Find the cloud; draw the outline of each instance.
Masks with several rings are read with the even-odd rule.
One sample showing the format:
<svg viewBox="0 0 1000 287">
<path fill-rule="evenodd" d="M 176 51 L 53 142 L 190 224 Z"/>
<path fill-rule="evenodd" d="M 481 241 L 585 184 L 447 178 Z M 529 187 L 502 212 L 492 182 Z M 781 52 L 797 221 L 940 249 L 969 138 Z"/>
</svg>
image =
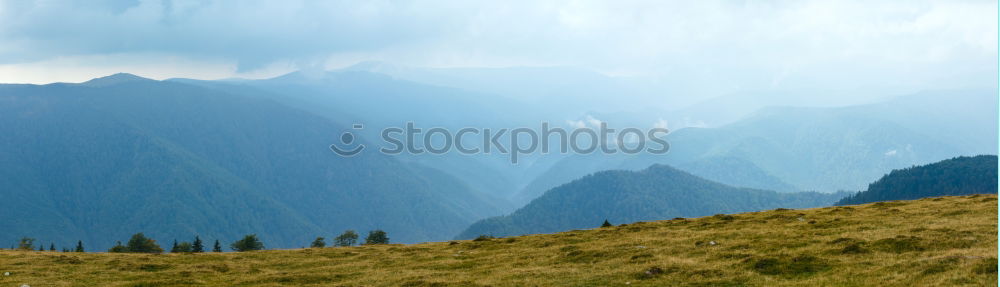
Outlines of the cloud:
<svg viewBox="0 0 1000 287">
<path fill-rule="evenodd" d="M 665 120 L 661 118 L 657 120 L 653 125 L 654 128 L 668 129 L 668 121 Z"/>
<path fill-rule="evenodd" d="M 567 125 L 568 125 L 574 129 L 582 129 L 587 127 L 585 122 L 582 120 L 568 120 L 566 121 Z"/>
<path fill-rule="evenodd" d="M 596 129 L 600 128 L 603 121 L 597 119 L 590 115 L 587 115 L 586 118 L 586 122 L 594 128 Z"/>
<path fill-rule="evenodd" d="M 382 60 L 407 65 L 440 67 L 473 66 L 563 65 L 584 67 L 616 75 L 636 75 L 657 79 L 673 87 L 723 87 L 727 89 L 850 88 L 881 85 L 922 88 L 932 84 L 956 86 L 994 82 L 996 77 L 997 5 L 995 1 L 597 1 L 313 1 L 213 0 L 195 1 L 146 0 L 140 1 L 0 1 L 0 64 L 11 70 L 35 65 L 39 69 L 60 69 L 58 64 L 105 56 L 107 65 L 134 66 L 135 56 L 162 55 L 138 62 L 169 61 L 214 65 L 219 74 L 240 75 L 276 66 L 344 65 L 364 60 Z M 185 63 L 188 71 L 197 72 L 206 67 Z"/>
</svg>

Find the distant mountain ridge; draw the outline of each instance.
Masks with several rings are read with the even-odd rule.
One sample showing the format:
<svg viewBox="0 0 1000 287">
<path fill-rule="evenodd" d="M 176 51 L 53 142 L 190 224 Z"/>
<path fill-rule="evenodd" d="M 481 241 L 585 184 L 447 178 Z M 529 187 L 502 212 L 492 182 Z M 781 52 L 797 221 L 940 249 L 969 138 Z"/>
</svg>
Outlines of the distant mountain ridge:
<svg viewBox="0 0 1000 287">
<path fill-rule="evenodd" d="M 891 170 L 962 155 L 989 152 L 996 147 L 996 100 L 993 93 L 970 91 L 927 92 L 867 105 L 832 108 L 767 106 L 720 127 L 675 129 L 668 137 L 672 150 L 666 155 L 528 155 L 520 165 L 510 165 L 504 155 L 383 156 L 377 153 L 340 159 L 325 149 L 354 123 L 365 123 L 364 131 L 356 131 L 362 144 L 378 137 L 380 128 L 412 121 L 423 127 L 533 127 L 543 120 L 556 124 L 598 115 L 596 119 L 642 127 L 676 120 L 656 109 L 620 111 L 592 104 L 617 100 L 607 96 L 626 82 L 587 71 L 561 68 L 435 69 L 388 71 L 376 64 L 332 71 L 301 71 L 270 79 L 205 81 L 182 79 L 158 81 L 121 73 L 76 84 L 0 85 L 0 187 L 1 205 L 17 218 L 0 225 L 11 232 L 0 237 L 0 244 L 26 235 L 58 243 L 80 239 L 106 245 L 141 230 L 160 240 L 182 239 L 196 233 L 226 239 L 257 231 L 271 247 L 297 247 L 320 235 L 329 236 L 344 229 L 386 229 L 395 243 L 449 239 L 476 220 L 509 212 L 548 191 L 592 173 L 622 169 L 639 171 L 655 164 L 667 164 L 701 178 L 733 187 L 781 191 L 818 190 L 857 190 Z M 568 104 L 545 97 L 566 96 L 585 92 L 587 100 Z M 707 103 L 700 112 L 717 113 Z M 548 81 L 564 74 L 567 81 Z"/>
<path fill-rule="evenodd" d="M 807 107 L 767 107 L 731 124 L 713 128 L 686 128 L 672 131 L 666 139 L 672 145 L 668 154 L 600 157 L 573 155 L 560 159 L 513 197 L 516 202 L 526 202 L 555 186 L 597 171 L 613 169 L 637 170 L 653 164 L 667 164 L 718 181 L 735 186 L 780 190 L 807 190 L 827 192 L 842 190 L 859 190 L 889 171 L 918 164 L 926 164 L 957 156 L 995 151 L 997 145 L 996 96 L 983 91 L 949 91 L 933 93 L 928 92 L 894 98 L 888 101 L 865 105 L 829 108 Z"/>
<path fill-rule="evenodd" d="M 928 197 L 979 194 L 997 194 L 998 162 L 996 155 L 982 155 L 971 157 L 958 157 L 930 164 L 894 170 L 868 186 L 867 190 L 861 191 L 837 201 L 837 205 L 853 205 L 880 201 L 901 200 L 910 200 Z"/>
<path fill-rule="evenodd" d="M 661 220 L 677 217 L 699 217 L 722 213 L 736 213 L 779 208 L 804 208 L 830 205 L 837 199 L 843 197 L 844 193 L 830 194 L 812 192 L 780 193 L 770 191 L 733 187 L 704 179 L 666 165 L 654 165 L 640 171 L 613 170 L 595 173 L 552 189 L 530 203 L 509 215 L 480 220 L 461 233 L 457 239 L 469 239 L 480 235 L 505 236 L 541 233 L 550 233 L 576 229 L 598 227 L 605 219 L 615 223 L 629 223 L 638 221 Z"/>
<path fill-rule="evenodd" d="M 138 231 L 160 240 L 188 240 L 199 234 L 203 239 L 229 242 L 244 234 L 257 233 L 270 248 L 301 247 L 317 236 L 331 237 L 349 228 L 362 232 L 374 229 L 385 229 L 393 242 L 413 242 L 448 239 L 476 219 L 500 213 L 499 200 L 477 192 L 450 175 L 399 161 L 376 152 L 345 158 L 334 154 L 327 148 L 346 129 L 325 118 L 263 98 L 240 95 L 178 82 L 148 80 L 123 73 L 79 84 L 23 85 L 0 85 L 0 159 L 0 208 L 8 211 L 0 222 L 0 242 L 14 242 L 24 235 L 65 247 L 82 239 L 90 251 L 102 250 Z"/>
</svg>

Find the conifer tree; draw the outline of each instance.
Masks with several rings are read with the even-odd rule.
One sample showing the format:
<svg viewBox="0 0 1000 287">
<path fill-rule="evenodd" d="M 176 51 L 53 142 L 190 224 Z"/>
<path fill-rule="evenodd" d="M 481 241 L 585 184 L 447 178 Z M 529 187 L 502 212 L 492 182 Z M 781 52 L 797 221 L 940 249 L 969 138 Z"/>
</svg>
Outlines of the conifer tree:
<svg viewBox="0 0 1000 287">
<path fill-rule="evenodd" d="M 222 248 L 220 243 L 219 240 L 215 240 L 213 248 L 213 252 L 222 252 Z"/>
<path fill-rule="evenodd" d="M 202 240 L 197 236 L 196 236 L 192 244 L 192 247 L 191 252 L 198 253 L 204 252 L 204 248 Z"/>
<path fill-rule="evenodd" d="M 50 246 L 49 251 L 56 251 L 56 249 L 54 243 L 50 243 Z"/>
<path fill-rule="evenodd" d="M 82 243 L 82 240 L 80 240 L 76 246 L 75 248 L 75 252 L 84 252 L 84 247 Z M 118 242 L 119 244 L 120 246 L 120 242 Z"/>
<path fill-rule="evenodd" d="M 601 226 L 602 227 L 612 227 L 613 225 L 606 219 Z"/>
</svg>

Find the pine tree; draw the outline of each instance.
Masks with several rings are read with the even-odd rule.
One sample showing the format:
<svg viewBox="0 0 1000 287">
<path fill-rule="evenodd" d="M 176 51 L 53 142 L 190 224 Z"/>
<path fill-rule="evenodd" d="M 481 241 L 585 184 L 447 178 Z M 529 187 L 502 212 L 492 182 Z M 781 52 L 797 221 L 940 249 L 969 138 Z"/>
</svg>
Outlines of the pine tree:
<svg viewBox="0 0 1000 287">
<path fill-rule="evenodd" d="M 350 246 L 356 244 L 359 237 L 355 231 L 351 230 L 346 230 L 345 232 L 338 236 L 334 239 L 335 245 L 343 247 Z"/>
<path fill-rule="evenodd" d="M 222 248 L 220 244 L 219 240 L 215 240 L 213 248 L 213 252 L 222 252 Z"/>
<path fill-rule="evenodd" d="M 601 226 L 602 227 L 612 227 L 613 225 L 606 219 Z"/>
<path fill-rule="evenodd" d="M 50 246 L 49 251 L 56 251 L 56 249 L 54 243 L 50 243 Z"/>
<path fill-rule="evenodd" d="M 378 229 L 376 230 L 370 231 L 368 236 L 366 237 L 365 242 L 366 245 L 377 244 L 389 244 L 389 239 L 386 232 L 382 230 Z"/>
<path fill-rule="evenodd" d="M 324 237 L 318 237 L 311 243 L 311 247 L 314 248 L 322 248 L 326 246 L 325 239 Z"/>
<path fill-rule="evenodd" d="M 170 251 L 171 253 L 175 253 L 179 252 L 178 247 L 178 243 L 176 239 L 173 242 L 173 243 L 172 247 Z"/>
<path fill-rule="evenodd" d="M 204 252 L 204 249 L 202 240 L 197 236 L 196 236 L 193 242 L 191 252 L 198 253 Z"/>
<path fill-rule="evenodd" d="M 38 251 L 45 251 L 45 249 L 43 245 L 39 245 L 39 247 Z"/>
<path fill-rule="evenodd" d="M 82 243 L 82 239 L 81 241 L 78 241 L 78 243 L 75 248 L 75 252 L 84 252 L 84 248 Z M 120 246 L 120 242 L 118 242 L 119 244 Z"/>
</svg>

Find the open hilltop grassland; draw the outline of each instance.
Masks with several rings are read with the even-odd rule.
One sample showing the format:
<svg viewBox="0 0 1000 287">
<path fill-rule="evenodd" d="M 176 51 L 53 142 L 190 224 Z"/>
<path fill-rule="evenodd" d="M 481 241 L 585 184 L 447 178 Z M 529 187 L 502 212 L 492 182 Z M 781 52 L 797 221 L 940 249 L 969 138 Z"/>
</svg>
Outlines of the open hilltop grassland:
<svg viewBox="0 0 1000 287">
<path fill-rule="evenodd" d="M 972 195 L 801 210 L 782 210 L 640 223 L 555 234 L 406 245 L 389 245 L 235 253 L 165 254 L 161 255 L 0 251 L 0 272 L 10 272 L 10 276 L 0 276 L 0 286 L 161 286 L 298 286 L 307 285 L 352 286 L 651 286 L 676 285 L 733 286 L 899 286 L 997 285 L 997 197 L 993 195 Z"/>
</svg>

